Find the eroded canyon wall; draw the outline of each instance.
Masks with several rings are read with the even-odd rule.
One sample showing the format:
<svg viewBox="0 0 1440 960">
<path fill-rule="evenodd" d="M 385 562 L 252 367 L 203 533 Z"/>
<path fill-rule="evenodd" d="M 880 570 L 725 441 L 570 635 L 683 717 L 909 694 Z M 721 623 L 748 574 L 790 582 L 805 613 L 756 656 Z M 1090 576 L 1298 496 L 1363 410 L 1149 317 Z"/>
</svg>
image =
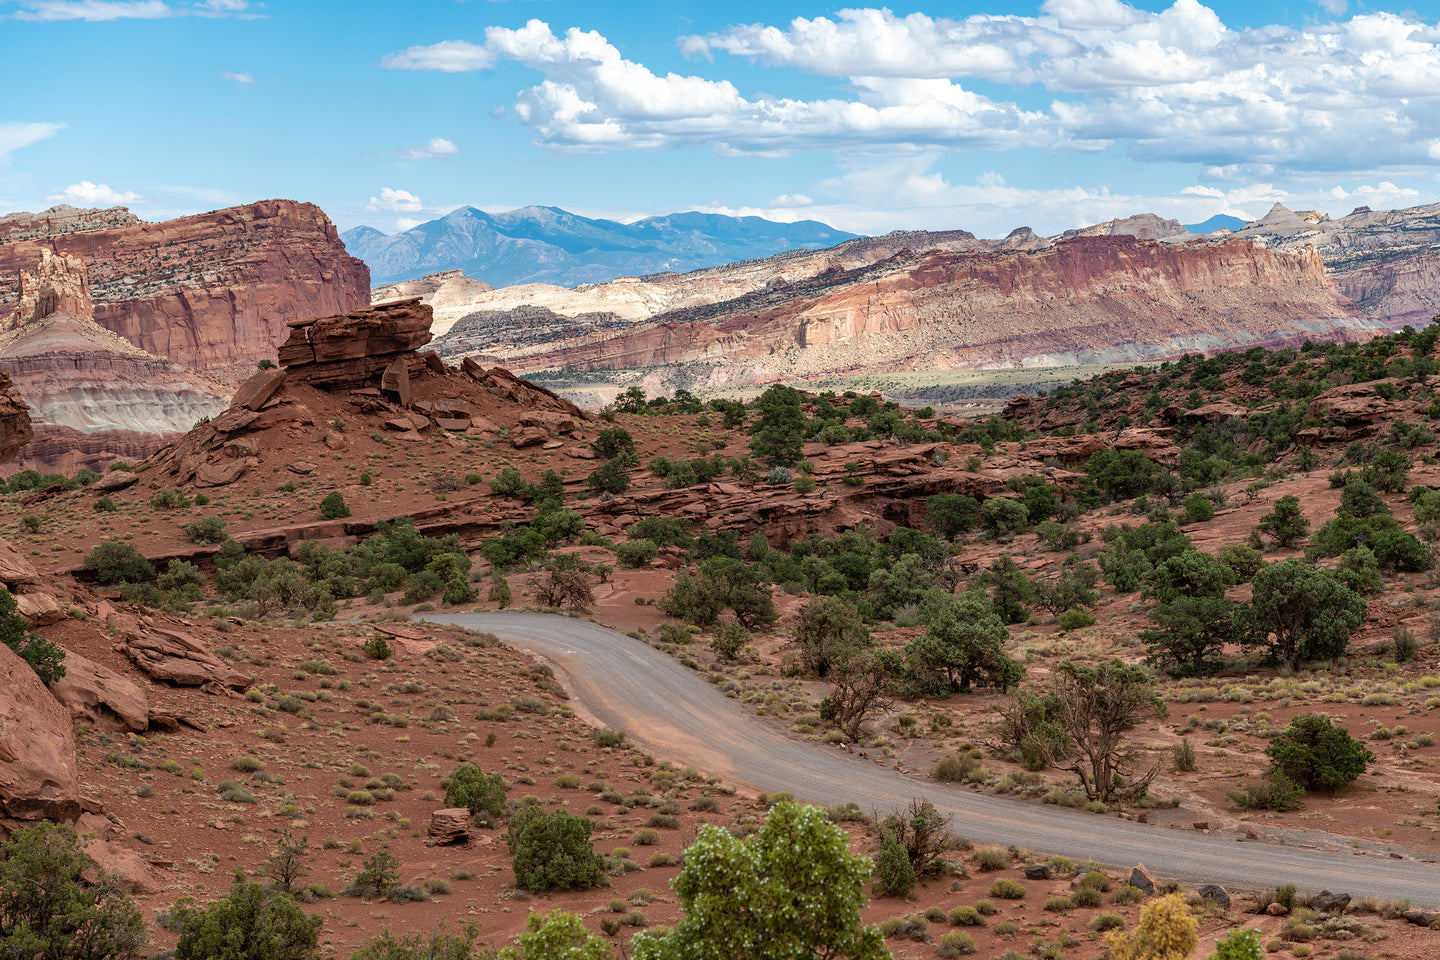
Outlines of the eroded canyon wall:
<svg viewBox="0 0 1440 960">
<path fill-rule="evenodd" d="M 331 221 L 316 205 L 286 200 L 268 200 L 159 223 L 143 223 L 111 210 L 15 215 L 0 220 L 0 315 L 8 314 L 17 303 L 19 271 L 34 269 L 44 251 L 82 256 L 87 264 L 95 321 L 142 349 L 233 386 L 254 370 L 259 360 L 274 358 L 277 345 L 288 335 L 288 321 L 353 311 L 369 304 L 369 268 L 346 252 Z"/>
</svg>

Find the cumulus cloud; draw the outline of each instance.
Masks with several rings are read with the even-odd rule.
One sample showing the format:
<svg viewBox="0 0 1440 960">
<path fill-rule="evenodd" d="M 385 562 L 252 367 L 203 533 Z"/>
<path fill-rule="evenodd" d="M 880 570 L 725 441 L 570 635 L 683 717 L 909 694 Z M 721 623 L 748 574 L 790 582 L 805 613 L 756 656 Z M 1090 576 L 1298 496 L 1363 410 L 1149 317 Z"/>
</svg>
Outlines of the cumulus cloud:
<svg viewBox="0 0 1440 960">
<path fill-rule="evenodd" d="M 845 9 L 830 17 L 797 18 L 784 25 L 742 24 L 714 34 L 680 38 L 682 52 L 712 61 L 720 53 L 843 80 L 847 95 L 816 99 L 744 93 L 728 80 L 655 71 L 628 59 L 600 33 L 572 28 L 559 35 L 538 19 L 518 29 L 489 27 L 480 42 L 449 40 L 394 53 L 381 62 L 390 69 L 461 72 L 520 62 L 542 74 L 541 82 L 519 92 L 511 112 L 550 148 L 596 151 L 706 144 L 723 154 L 777 155 L 817 147 L 848 151 L 1048 149 L 1058 151 L 1099 149 L 1118 143 L 1142 159 L 1194 162 L 1211 168 L 1255 164 L 1313 172 L 1372 171 L 1386 167 L 1427 165 L 1433 160 L 1431 131 L 1440 117 L 1440 29 L 1410 14 L 1370 13 L 1291 26 L 1231 28 L 1199 0 L 1177 0 L 1158 13 L 1119 0 L 1047 0 L 1036 17 L 985 14 L 952 19 L 878 9 Z M 1036 102 L 1035 91 L 1048 90 L 1048 103 Z"/>
<path fill-rule="evenodd" d="M 242 86 L 252 86 L 254 82 L 253 74 L 248 73 L 225 72 L 221 74 L 222 78 L 236 83 Z"/>
<path fill-rule="evenodd" d="M 144 202 L 141 196 L 131 191 L 116 191 L 104 183 L 98 184 L 85 180 L 69 186 L 59 193 L 46 197 L 49 201 L 65 203 L 77 206 L 95 206 L 124 204 Z"/>
<path fill-rule="evenodd" d="M 62 128 L 64 124 L 45 122 L 2 122 L 0 126 L 0 162 L 6 161 L 9 153 L 53 136 Z"/>
<path fill-rule="evenodd" d="M 1027 145 L 1051 145 L 1059 133 L 1041 114 L 996 101 L 942 78 L 881 76 L 852 78 L 853 98 L 812 101 L 779 97 L 744 98 L 732 82 L 670 72 L 662 76 L 626 58 L 598 32 L 570 29 L 561 37 L 538 19 L 519 29 L 488 27 L 484 44 L 450 42 L 410 49 L 382 60 L 390 69 L 485 70 L 502 61 L 520 61 L 542 72 L 546 80 L 519 93 L 512 112 L 547 146 L 572 150 L 653 149 L 688 143 L 708 143 L 721 153 L 775 155 L 809 147 L 849 146 L 859 149 L 893 143 L 991 149 Z"/>
<path fill-rule="evenodd" d="M 368 212 L 415 212 L 422 210 L 422 204 L 419 197 L 402 189 L 393 189 L 385 186 L 381 191 L 379 197 L 372 196 L 365 208 Z"/>
<path fill-rule="evenodd" d="M 396 156 L 403 160 L 433 159 L 457 155 L 461 152 L 460 148 L 450 140 L 437 137 L 433 138 L 423 145 L 406 147 L 396 152 Z"/>
</svg>

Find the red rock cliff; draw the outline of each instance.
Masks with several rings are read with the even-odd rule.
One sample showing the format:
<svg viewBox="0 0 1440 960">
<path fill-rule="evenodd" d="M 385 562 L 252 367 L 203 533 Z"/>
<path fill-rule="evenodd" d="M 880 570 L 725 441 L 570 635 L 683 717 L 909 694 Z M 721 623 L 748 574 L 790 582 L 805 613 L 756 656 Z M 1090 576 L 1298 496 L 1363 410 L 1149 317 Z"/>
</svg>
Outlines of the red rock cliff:
<svg viewBox="0 0 1440 960">
<path fill-rule="evenodd" d="M 613 329 L 556 343 L 499 345 L 485 351 L 521 372 L 549 369 L 592 370 L 689 363 L 723 364 L 725 379 L 756 381 L 867 370 L 1005 367 L 1152 360 L 1239 346 L 1370 337 L 1376 327 L 1328 285 L 1323 264 L 1315 253 L 1282 254 L 1242 241 L 1167 244 L 1120 236 L 1074 238 L 1037 252 L 901 254 L 883 263 L 782 286 L 724 303 L 663 314 L 620 331 Z"/>
<path fill-rule="evenodd" d="M 84 232 L 46 234 L 0 245 L 0 314 L 8 314 L 16 303 L 19 271 L 33 268 L 43 249 L 85 257 L 97 322 L 143 349 L 233 385 L 244 379 L 261 359 L 274 359 L 276 347 L 288 334 L 288 321 L 358 310 L 369 304 L 369 272 L 363 262 L 348 255 L 332 223 L 316 205 L 286 200 L 269 200 L 159 223 L 133 223 Z"/>
</svg>

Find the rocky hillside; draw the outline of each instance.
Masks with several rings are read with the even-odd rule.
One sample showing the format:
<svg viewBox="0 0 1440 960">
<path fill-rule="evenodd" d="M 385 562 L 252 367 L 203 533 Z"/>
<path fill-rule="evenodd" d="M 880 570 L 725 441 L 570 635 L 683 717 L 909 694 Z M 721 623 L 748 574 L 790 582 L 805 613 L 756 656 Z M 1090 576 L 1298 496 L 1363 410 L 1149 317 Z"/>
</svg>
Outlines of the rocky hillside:
<svg viewBox="0 0 1440 960">
<path fill-rule="evenodd" d="M 142 223 L 111 210 L 17 215 L 0 222 L 0 314 L 11 312 L 18 300 L 19 271 L 32 269 L 44 251 L 83 256 L 88 266 L 95 321 L 142 349 L 233 385 L 252 372 L 258 360 L 274 358 L 276 345 L 287 336 L 287 321 L 349 311 L 368 301 L 369 277 L 366 265 L 346 253 L 333 225 L 317 206 L 286 200 L 271 200 L 158 223 Z"/>
<path fill-rule="evenodd" d="M 1420 328 L 1440 311 L 1440 204 L 1388 211 L 1374 211 L 1367 207 L 1359 207 L 1348 215 L 1334 220 L 1319 211 L 1292 211 L 1277 203 L 1265 217 L 1246 226 L 1235 234 L 1278 250 L 1297 251 L 1312 246 L 1317 250 L 1337 291 L 1354 302 L 1360 311 L 1389 330 L 1398 330 L 1407 324 Z"/>
<path fill-rule="evenodd" d="M 0 368 L 7 372 L 34 415 L 36 441 L 25 449 L 15 468 L 70 473 L 82 468 L 105 470 L 115 460 L 149 456 L 170 438 L 225 408 L 227 391 L 222 385 L 186 371 L 175 362 L 147 353 L 94 321 L 90 286 L 83 257 L 52 254 L 44 247 L 36 267 L 19 273 L 17 307 L 0 325 Z"/>
<path fill-rule="evenodd" d="M 665 271 L 686 271 L 803 248 L 824 248 L 855 236 L 814 221 L 784 224 L 753 217 L 735 217 L 691 212 L 646 218 L 629 224 L 582 217 L 554 207 L 531 206 L 494 215 L 469 206 L 390 237 L 363 225 L 345 232 L 342 237 L 350 251 L 365 260 L 377 282 L 388 283 L 442 270 L 459 269 L 496 287 L 540 282 L 570 285 L 607 281 L 618 276 L 636 276 Z"/>
<path fill-rule="evenodd" d="M 584 317 L 568 325 L 481 313 L 461 321 L 435 343 L 442 356 L 483 353 L 519 370 L 605 370 L 698 364 L 691 377 L 712 383 L 751 383 L 867 371 L 971 369 L 1153 360 L 1235 347 L 1368 338 L 1382 329 L 1332 292 L 1320 259 L 1313 253 L 1280 253 L 1238 239 L 1169 243 L 1110 235 L 1073 238 L 1038 250 L 991 252 L 914 251 L 904 246 L 887 259 L 851 268 L 837 255 L 821 270 L 799 270 L 793 280 L 776 275 L 773 263 L 750 265 L 751 275 L 769 273 L 767 284 L 730 299 L 670 310 L 618 329 L 612 323 L 587 331 Z M 811 254 L 803 262 L 818 267 L 823 254 Z M 690 285 L 703 288 L 713 273 Z M 863 241 L 872 254 L 878 241 Z"/>
</svg>

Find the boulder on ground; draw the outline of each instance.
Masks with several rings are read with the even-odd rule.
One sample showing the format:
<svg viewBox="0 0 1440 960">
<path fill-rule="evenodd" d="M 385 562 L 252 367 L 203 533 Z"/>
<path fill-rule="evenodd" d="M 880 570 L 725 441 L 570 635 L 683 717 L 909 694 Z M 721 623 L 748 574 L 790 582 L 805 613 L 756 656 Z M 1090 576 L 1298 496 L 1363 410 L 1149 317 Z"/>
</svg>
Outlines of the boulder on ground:
<svg viewBox="0 0 1440 960">
<path fill-rule="evenodd" d="M 0 581 L 12 588 L 23 585 L 33 585 L 41 583 L 41 579 L 35 567 L 5 539 L 0 538 Z"/>
<path fill-rule="evenodd" d="M 82 872 L 82 877 L 89 882 L 95 882 L 101 872 L 118 877 L 120 890 L 131 895 L 147 895 L 159 892 L 162 886 L 154 872 L 154 867 L 135 851 L 122 845 L 118 840 L 111 840 L 111 822 L 104 817 L 86 813 L 77 820 L 76 828 L 82 839 L 84 856 L 90 861 L 90 867 Z"/>
<path fill-rule="evenodd" d="M 1319 912 L 1330 913 L 1338 915 L 1343 914 L 1351 901 L 1351 896 L 1347 893 L 1332 893 L 1327 890 L 1323 890 L 1312 898 L 1309 907 Z"/>
<path fill-rule="evenodd" d="M 465 808 L 444 808 L 435 811 L 432 815 L 428 829 L 428 835 L 435 843 L 441 845 L 466 842 L 469 838 L 470 812 Z"/>
<path fill-rule="evenodd" d="M 7 646 L 0 644 L 0 759 L 0 816 L 15 821 L 55 820 L 72 821 L 81 813 L 76 751 L 71 717 L 24 661 Z"/>
<path fill-rule="evenodd" d="M 1197 888 L 1197 894 L 1204 900 L 1215 903 L 1225 909 L 1229 909 L 1231 902 L 1231 897 L 1227 890 L 1218 884 L 1204 884 Z"/>
<path fill-rule="evenodd" d="M 1024 874 L 1027 879 L 1037 881 L 1043 881 L 1052 879 L 1052 873 L 1048 864 L 1036 864 L 1032 865 L 1027 865 L 1024 869 Z"/>
<path fill-rule="evenodd" d="M 166 681 L 184 686 L 199 686 L 211 683 L 234 689 L 245 689 L 252 682 L 250 678 L 235 670 L 207 651 L 201 642 L 181 632 L 157 627 L 146 633 L 127 634 L 119 648 L 142 670 L 154 679 Z"/>
<path fill-rule="evenodd" d="M 43 592 L 34 592 L 15 596 L 17 612 L 20 616 L 24 617 L 31 628 L 50 625 L 65 619 L 67 615 L 59 600 L 51 594 Z"/>
<path fill-rule="evenodd" d="M 1129 885 L 1138 888 L 1147 896 L 1154 895 L 1156 888 L 1156 882 L 1142 862 L 1134 867 L 1128 881 Z"/>
<path fill-rule="evenodd" d="M 73 652 L 66 652 L 65 676 L 48 685 L 51 692 L 75 720 L 86 720 L 104 729 L 142 732 L 149 728 L 149 707 L 147 694 L 139 686 L 112 670 Z"/>
</svg>

